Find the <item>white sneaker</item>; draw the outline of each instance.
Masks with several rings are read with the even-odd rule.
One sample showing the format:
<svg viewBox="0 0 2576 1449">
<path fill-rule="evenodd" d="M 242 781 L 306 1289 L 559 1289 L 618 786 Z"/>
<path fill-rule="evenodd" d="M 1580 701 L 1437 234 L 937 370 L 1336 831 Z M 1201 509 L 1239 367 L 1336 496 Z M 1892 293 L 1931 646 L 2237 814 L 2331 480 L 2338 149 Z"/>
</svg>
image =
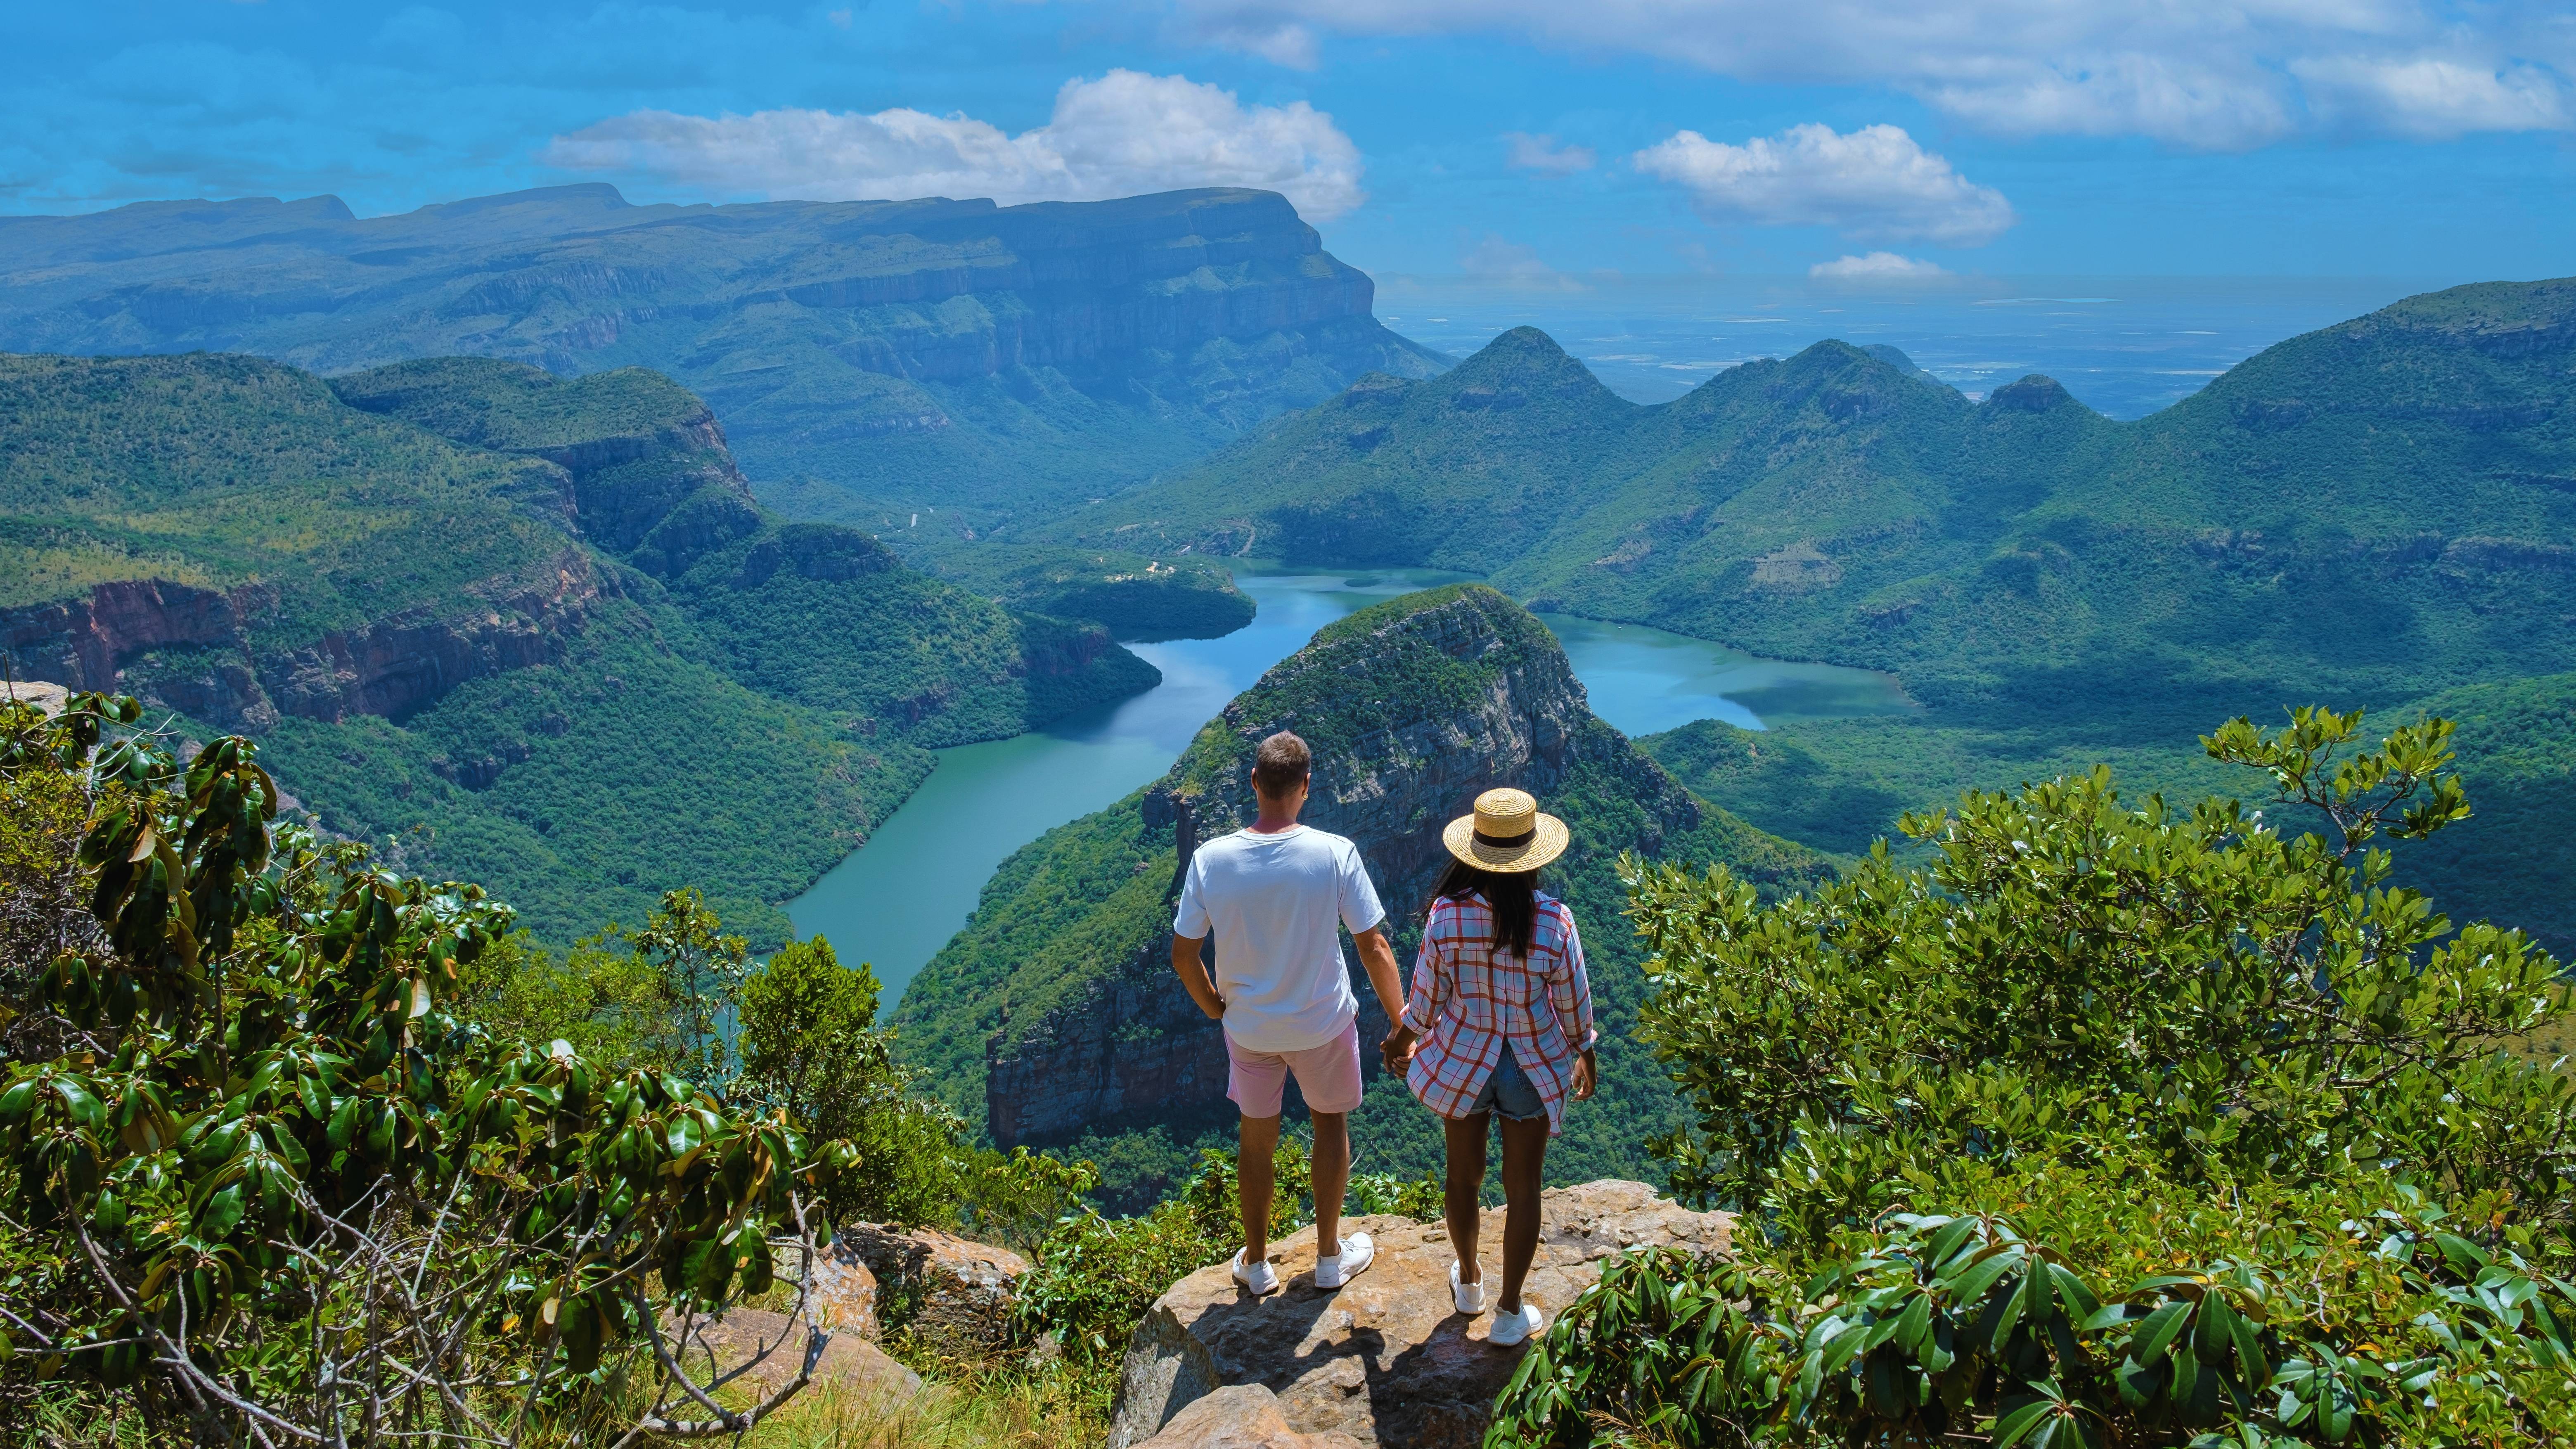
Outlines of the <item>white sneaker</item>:
<svg viewBox="0 0 2576 1449">
<path fill-rule="evenodd" d="M 1280 1282 L 1275 1270 L 1266 1258 L 1246 1266 L 1244 1249 L 1239 1249 L 1231 1263 L 1231 1276 L 1257 1297 L 1267 1296 L 1279 1288 Z"/>
<path fill-rule="evenodd" d="M 1342 1236 L 1340 1253 L 1331 1257 L 1318 1256 L 1314 1277 L 1316 1288 L 1323 1290 L 1337 1289 L 1371 1265 L 1374 1258 L 1374 1242 L 1367 1233 L 1347 1233 Z"/>
<path fill-rule="evenodd" d="M 1498 1347 L 1516 1346 L 1543 1332 L 1545 1325 L 1543 1313 L 1536 1305 L 1525 1300 L 1518 1313 L 1497 1313 L 1489 1331 L 1489 1342 Z"/>
<path fill-rule="evenodd" d="M 1453 1302 L 1458 1313 L 1470 1316 L 1481 1314 L 1485 1306 L 1485 1286 L 1482 1281 L 1472 1284 L 1461 1282 L 1461 1263 L 1453 1260 L 1449 1275 L 1453 1293 Z"/>
</svg>

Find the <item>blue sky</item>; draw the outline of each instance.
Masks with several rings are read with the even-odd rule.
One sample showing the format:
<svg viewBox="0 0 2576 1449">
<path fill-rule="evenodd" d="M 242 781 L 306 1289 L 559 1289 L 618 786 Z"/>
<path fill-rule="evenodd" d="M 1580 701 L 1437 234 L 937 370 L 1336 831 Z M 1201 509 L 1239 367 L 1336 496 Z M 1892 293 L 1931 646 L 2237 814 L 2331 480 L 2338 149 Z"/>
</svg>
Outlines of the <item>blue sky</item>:
<svg viewBox="0 0 2576 1449">
<path fill-rule="evenodd" d="M 103 0 L 82 6 L 12 6 L 0 110 L 0 211 L 62 213 L 150 198 L 336 193 L 362 214 L 565 180 L 610 180 L 636 200 L 943 194 L 1074 198 L 1219 182 L 1270 185 L 1295 197 L 1337 254 L 1374 272 L 1483 277 L 1553 287 L 1609 270 L 1628 275 L 1862 273 L 2354 275 L 2456 280 L 2576 274 L 2576 14 L 2563 5 L 2382 0 L 2164 0 L 2156 6 L 1933 0 L 1136 0 L 696 6 L 518 4 L 385 7 L 292 0 Z"/>
</svg>

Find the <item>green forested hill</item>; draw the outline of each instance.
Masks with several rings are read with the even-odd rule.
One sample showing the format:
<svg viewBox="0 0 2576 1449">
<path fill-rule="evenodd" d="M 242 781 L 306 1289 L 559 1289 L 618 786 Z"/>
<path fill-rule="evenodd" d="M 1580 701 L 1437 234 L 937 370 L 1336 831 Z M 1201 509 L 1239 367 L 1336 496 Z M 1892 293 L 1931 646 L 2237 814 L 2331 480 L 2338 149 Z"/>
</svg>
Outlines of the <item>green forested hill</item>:
<svg viewBox="0 0 2576 1449">
<path fill-rule="evenodd" d="M 1316 752 L 1315 791 L 1303 819 L 1357 840 L 1379 889 L 1408 971 L 1421 906 L 1444 858 L 1436 832 L 1485 787 L 1519 783 L 1568 821 L 1575 845 L 1544 882 L 1578 912 L 1605 1036 L 1601 1099 L 1573 1113 L 1550 1167 L 1562 1180 L 1654 1173 L 1645 1138 L 1677 1121 L 1668 1077 L 1627 1036 L 1646 987 L 1614 865 L 1620 852 L 1729 865 L 1770 888 L 1797 889 L 1823 878 L 1824 859 L 1695 799 L 1586 707 L 1562 649 L 1539 621 L 1488 587 L 1460 584 L 1394 599 L 1328 626 L 1210 721 L 1160 783 L 1046 834 L 997 870 L 967 926 L 910 984 L 895 1015 L 901 1049 L 950 1103 L 1008 1143 L 1068 1144 L 1105 1165 L 1118 1201 L 1147 1201 L 1164 1176 L 1187 1162 L 1192 1138 L 1224 1117 L 1222 1044 L 1173 982 L 1167 950 L 1178 845 L 1233 830 L 1253 809 L 1246 780 L 1255 743 L 1275 728 L 1294 728 Z M 1438 1161 L 1437 1131 L 1396 1082 L 1377 1082 L 1363 1110 L 1368 1170 L 1420 1174 Z M 1371 1043 L 1385 1030 L 1373 996 L 1361 982 L 1363 1032 Z"/>
<path fill-rule="evenodd" d="M 1964 789 L 2001 790 L 2109 763 L 2132 799 L 2159 792 L 2172 802 L 2223 794 L 2261 803 L 2270 782 L 2209 760 L 2188 731 L 2166 740 L 2113 745 L 2047 736 L 2040 730 L 1995 732 L 1898 717 L 1798 721 L 1755 732 L 1708 719 L 1637 742 L 1694 792 L 1769 832 L 1839 855 L 1857 855 L 1891 833 L 1900 814 L 1949 806 Z M 2525 930 L 2563 960 L 2576 958 L 2576 675 L 2562 674 L 2464 686 L 2371 712 L 2375 731 L 2435 715 L 2456 721 L 2455 750 L 2474 814 L 2427 844 L 2393 844 L 2399 881 L 2427 892 L 2456 923 L 2486 919 Z"/>
<path fill-rule="evenodd" d="M 0 609 L 70 597 L 101 581 L 151 576 L 223 590 L 256 581 L 278 596 L 253 622 L 263 636 L 290 640 L 454 598 L 476 580 L 541 570 L 566 544 L 553 470 L 532 462 L 459 449 L 412 428 L 354 413 L 319 378 L 254 359 L 220 356 L 118 360 L 0 355 Z"/>
<path fill-rule="evenodd" d="M 1729 370 L 1673 404 L 1635 408 L 1605 394 L 1544 337 L 1523 329 L 1439 379 L 1375 379 L 1183 474 L 1073 514 L 1056 528 L 1082 542 L 1251 553 L 1317 563 L 1420 564 L 1479 570 L 1522 599 L 1592 616 L 1654 623 L 1767 654 L 1887 667 L 1922 699 L 1998 729 L 2036 713 L 2110 742 L 2202 727 L 2210 717 L 2298 696 L 2392 704 L 2440 686 L 2576 665 L 2576 283 L 2490 284 L 2425 297 L 2270 348 L 2182 404 L 2132 424 L 2100 418 L 2042 377 L 2000 388 L 1981 405 L 1839 342 Z"/>
<path fill-rule="evenodd" d="M 694 883 L 765 941 L 785 931 L 776 907 L 864 838 L 930 768 L 925 746 L 1003 735 L 1152 683 L 1155 673 L 1093 624 L 1018 613 L 907 568 L 863 531 L 779 522 L 756 507 L 706 404 L 664 377 L 634 369 L 566 381 L 518 363 L 447 358 L 326 381 L 256 358 L 201 355 L 120 359 L 0 358 L 0 641 L 19 676 L 136 690 L 177 713 L 194 734 L 241 728 L 262 736 L 279 777 L 334 831 L 395 842 L 410 868 L 488 881 L 548 939 L 563 942 L 613 916 L 635 921 L 660 890 Z"/>
</svg>

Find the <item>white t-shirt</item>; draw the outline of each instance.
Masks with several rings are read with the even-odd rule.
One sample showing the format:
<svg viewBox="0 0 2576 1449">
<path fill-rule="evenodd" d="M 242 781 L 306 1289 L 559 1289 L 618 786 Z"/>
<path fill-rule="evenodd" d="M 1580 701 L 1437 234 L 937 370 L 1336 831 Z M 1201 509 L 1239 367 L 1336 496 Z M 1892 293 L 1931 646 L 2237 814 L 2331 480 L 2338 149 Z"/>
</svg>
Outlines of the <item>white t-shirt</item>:
<svg viewBox="0 0 2576 1449">
<path fill-rule="evenodd" d="M 1381 925 L 1385 914 L 1354 843 L 1347 838 L 1301 825 L 1277 834 L 1240 830 L 1198 846 L 1187 872 L 1173 928 L 1178 936 L 1215 940 L 1211 977 L 1227 1005 L 1223 1025 L 1231 1039 L 1248 1050 L 1283 1054 L 1322 1045 L 1337 1037 L 1358 1011 L 1336 927 L 1345 925 L 1356 934 Z"/>
</svg>

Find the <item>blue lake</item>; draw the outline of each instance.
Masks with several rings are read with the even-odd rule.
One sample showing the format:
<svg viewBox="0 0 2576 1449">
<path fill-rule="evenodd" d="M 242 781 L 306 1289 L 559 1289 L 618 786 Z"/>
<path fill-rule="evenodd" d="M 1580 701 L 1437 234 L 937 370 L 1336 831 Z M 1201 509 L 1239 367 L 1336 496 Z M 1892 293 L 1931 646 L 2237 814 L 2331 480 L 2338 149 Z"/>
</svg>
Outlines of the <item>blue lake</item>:
<svg viewBox="0 0 2576 1449">
<path fill-rule="evenodd" d="M 986 880 L 1008 856 L 1047 830 L 1115 802 L 1163 773 L 1205 722 L 1327 623 L 1385 599 L 1461 576 L 1398 569 L 1367 574 L 1241 573 L 1238 581 L 1259 605 L 1255 621 L 1225 638 L 1130 645 L 1164 672 L 1161 686 L 1098 713 L 1010 739 L 942 750 L 932 776 L 866 843 L 786 908 L 798 935 L 829 937 L 845 960 L 869 960 L 884 985 L 886 1006 L 966 921 Z M 1759 729 L 1766 720 L 1899 712 L 1912 707 L 1891 677 L 1844 667 L 1765 660 L 1655 629 L 1544 615 L 1565 646 L 1597 714 L 1630 735 L 1658 732 L 1704 717 Z"/>
</svg>

